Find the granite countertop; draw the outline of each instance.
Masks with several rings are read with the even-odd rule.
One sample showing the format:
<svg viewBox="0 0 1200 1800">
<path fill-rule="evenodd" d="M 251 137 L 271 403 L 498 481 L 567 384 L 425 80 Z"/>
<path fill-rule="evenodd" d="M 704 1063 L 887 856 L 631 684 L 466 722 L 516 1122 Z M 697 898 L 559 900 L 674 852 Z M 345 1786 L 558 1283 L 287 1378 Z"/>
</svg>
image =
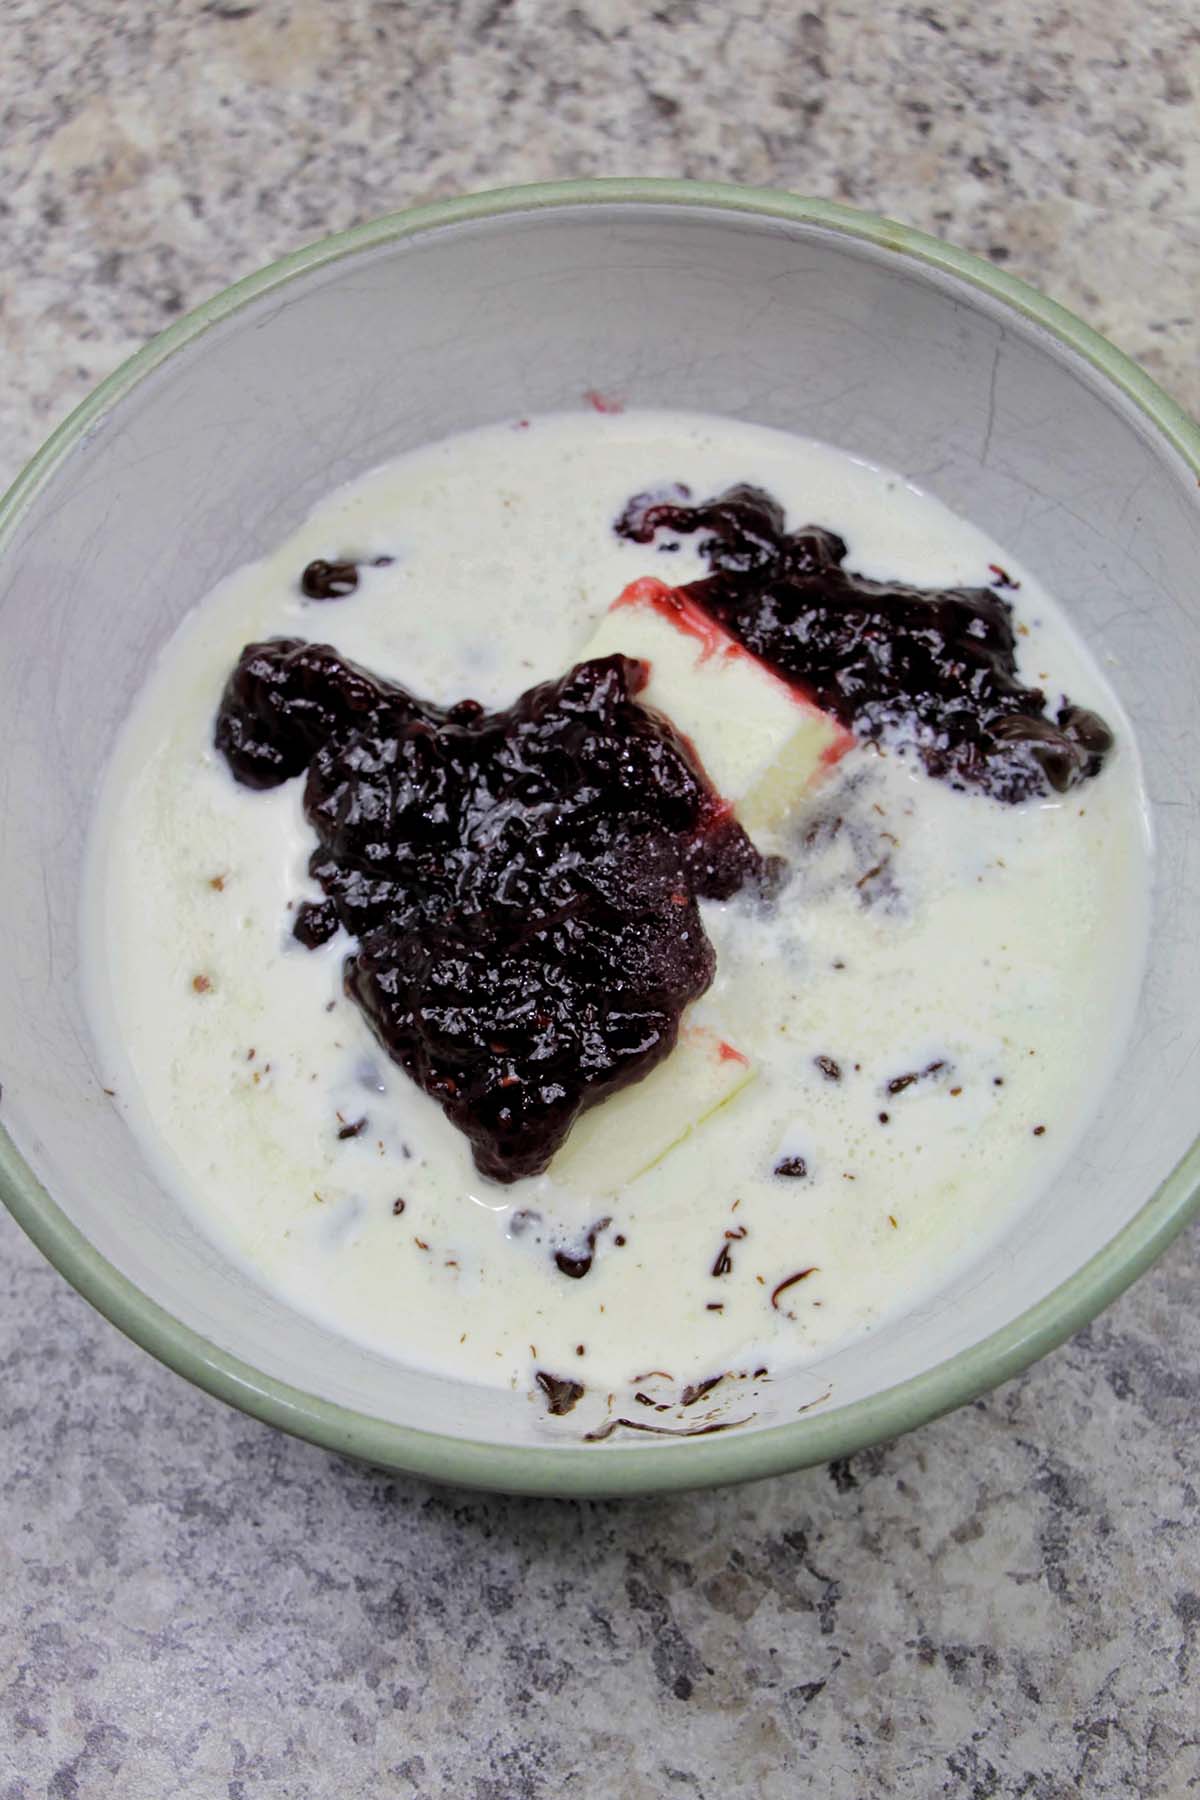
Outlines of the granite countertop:
<svg viewBox="0 0 1200 1800">
<path fill-rule="evenodd" d="M 1200 1789 L 1200 1325 L 1200 1232 L 1185 1236 L 1147 1278 L 1065 1348 L 994 1395 L 901 1441 L 825 1469 L 736 1491 L 619 1505 L 472 1498 L 371 1472 L 274 1433 L 192 1390 L 117 1335 L 41 1259 L 5 1216 L 0 1222 L 0 1800 L 462 1796 L 464 1800 L 790 1796 L 1066 1800 L 1069 1795 L 1182 1796 Z M 214 290 L 300 242 L 389 209 L 479 186 L 587 174 L 688 174 L 786 187 L 867 205 L 974 247 L 1076 308 L 1199 412 L 1200 33 L 1178 0 L 991 4 L 811 0 L 809 12 L 761 0 L 585 0 L 571 8 L 535 0 L 183 0 L 171 7 L 5 0 L 1 81 L 0 486 L 68 407 L 149 335 Z"/>
</svg>

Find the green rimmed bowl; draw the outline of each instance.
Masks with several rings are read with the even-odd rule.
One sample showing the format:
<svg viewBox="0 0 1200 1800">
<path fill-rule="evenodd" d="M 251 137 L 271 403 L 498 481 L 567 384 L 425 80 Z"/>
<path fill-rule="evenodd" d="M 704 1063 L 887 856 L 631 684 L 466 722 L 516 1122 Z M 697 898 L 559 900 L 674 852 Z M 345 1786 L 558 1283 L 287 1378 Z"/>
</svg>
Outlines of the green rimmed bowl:
<svg viewBox="0 0 1200 1800">
<path fill-rule="evenodd" d="M 311 247 L 238 284 L 174 326 L 104 384 L 51 439 L 0 506 L 0 620 L 3 624 L 0 932 L 0 1190 L 16 1217 L 60 1270 L 121 1329 L 188 1378 L 259 1417 L 335 1449 L 446 1481 L 532 1493 L 625 1494 L 751 1478 L 828 1459 L 916 1425 L 1009 1376 L 1090 1318 L 1156 1257 L 1199 1203 L 1200 950 L 1191 911 L 1200 883 L 1200 785 L 1196 771 L 1200 433 L 1139 370 L 1070 315 L 990 265 L 882 219 L 785 195 L 681 182 L 570 183 L 472 197 L 386 219 Z M 156 650 L 215 580 L 283 538 L 327 489 L 416 444 L 494 419 L 577 405 L 586 389 L 620 394 L 628 404 L 699 409 L 799 431 L 897 468 L 984 527 L 1056 591 L 1103 663 L 1139 733 L 1156 838 L 1157 894 L 1150 957 L 1129 1053 L 1087 1140 L 1051 1193 L 937 1297 L 796 1377 L 779 1378 L 753 1424 L 709 1439 L 586 1443 L 548 1428 L 527 1399 L 401 1369 L 338 1338 L 252 1285 L 159 1187 L 99 1082 L 80 1001 L 78 917 L 83 842 L 99 768 Z"/>
</svg>

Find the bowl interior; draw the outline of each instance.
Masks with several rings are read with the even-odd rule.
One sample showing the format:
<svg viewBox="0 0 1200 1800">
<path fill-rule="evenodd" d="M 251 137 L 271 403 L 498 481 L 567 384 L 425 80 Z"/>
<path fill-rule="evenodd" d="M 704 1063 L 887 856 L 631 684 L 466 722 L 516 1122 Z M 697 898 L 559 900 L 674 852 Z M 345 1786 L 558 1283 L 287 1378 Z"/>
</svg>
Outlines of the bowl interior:
<svg viewBox="0 0 1200 1800">
<path fill-rule="evenodd" d="M 1 559 L 4 880 L 0 892 L 0 1075 L 4 1124 L 29 1165 L 93 1247 L 168 1313 L 266 1376 L 387 1421 L 503 1445 L 545 1443 L 549 1428 L 524 1396 L 474 1390 L 387 1364 L 295 1315 L 233 1268 L 155 1181 L 101 1088 L 80 1003 L 77 944 L 81 865 L 90 804 L 113 737 L 159 646 L 218 578 L 278 542 L 327 489 L 418 443 L 494 419 L 578 405 L 589 388 L 637 405 L 700 408 L 816 436 L 898 469 L 977 522 L 1041 576 L 1084 632 L 1136 725 L 1155 817 L 1157 890 L 1150 961 L 1129 1051 L 1081 1152 L 1045 1199 L 932 1303 L 776 1387 L 749 1434 L 786 1421 L 829 1387 L 828 1412 L 954 1358 L 1059 1286 L 1131 1218 L 1189 1148 L 1196 1130 L 1194 1058 L 1200 1035 L 1200 952 L 1191 918 L 1200 851 L 1194 727 L 1200 620 L 1194 599 L 1200 528 L 1195 476 L 1131 401 L 1042 327 L 957 277 L 822 225 L 723 209 L 614 201 L 540 209 L 515 207 L 392 238 L 315 266 L 220 317 L 142 379 L 53 466 L 11 531 Z"/>
</svg>

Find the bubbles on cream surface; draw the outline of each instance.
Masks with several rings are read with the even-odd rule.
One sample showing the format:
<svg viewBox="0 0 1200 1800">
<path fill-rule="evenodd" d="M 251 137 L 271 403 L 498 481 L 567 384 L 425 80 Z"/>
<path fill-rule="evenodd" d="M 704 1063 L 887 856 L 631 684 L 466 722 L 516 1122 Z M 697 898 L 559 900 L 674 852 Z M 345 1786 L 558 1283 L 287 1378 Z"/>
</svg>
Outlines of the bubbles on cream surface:
<svg viewBox="0 0 1200 1800">
<path fill-rule="evenodd" d="M 530 1387 L 538 1367 L 600 1390 L 665 1370 L 675 1390 L 718 1373 L 795 1365 L 925 1299 L 1025 1206 L 1052 1203 L 1052 1180 L 1100 1099 L 1132 1011 L 1146 929 L 1148 856 L 1134 749 L 1114 699 L 1048 595 L 989 538 L 901 480 L 829 448 L 748 424 L 681 414 L 579 414 L 492 427 L 416 451 L 329 497 L 277 552 L 223 581 L 168 643 L 118 743 L 95 818 L 84 929 L 94 1026 L 107 1081 L 168 1186 L 228 1249 L 295 1305 L 383 1354 L 485 1383 Z M 224 678 L 246 641 L 275 634 L 311 638 L 439 703 L 469 696 L 496 707 L 576 661 L 611 600 L 642 573 L 685 582 L 703 571 L 693 542 L 665 551 L 617 540 L 611 523 L 633 491 L 681 480 L 699 497 L 747 481 L 774 492 L 793 523 L 818 522 L 846 538 L 853 568 L 926 586 L 985 585 L 997 564 L 1014 580 L 1022 676 L 1097 710 L 1117 728 L 1118 748 L 1102 774 L 1059 800 L 1013 806 L 948 789 L 907 760 L 859 745 L 765 847 L 787 856 L 793 874 L 772 907 L 746 897 L 702 906 L 719 969 L 693 1017 L 750 1057 L 755 1077 L 626 1189 L 581 1191 L 546 1175 L 502 1189 L 478 1176 L 466 1142 L 381 1050 L 340 985 L 347 936 L 308 952 L 290 936 L 297 905 L 315 896 L 300 779 L 264 794 L 237 787 L 211 743 Z M 358 588 L 334 602 L 305 599 L 299 575 L 313 559 L 359 562 Z"/>
</svg>

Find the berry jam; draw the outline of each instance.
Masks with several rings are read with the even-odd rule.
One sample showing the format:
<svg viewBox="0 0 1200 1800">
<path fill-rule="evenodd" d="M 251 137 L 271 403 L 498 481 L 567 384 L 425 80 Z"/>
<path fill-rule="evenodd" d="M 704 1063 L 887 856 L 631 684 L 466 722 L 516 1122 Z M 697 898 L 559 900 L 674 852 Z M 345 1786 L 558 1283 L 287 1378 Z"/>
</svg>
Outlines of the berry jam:
<svg viewBox="0 0 1200 1800">
<path fill-rule="evenodd" d="M 342 599 L 355 592 L 359 584 L 359 564 L 353 560 L 331 562 L 324 559 L 315 559 L 305 567 L 300 578 L 300 590 L 307 599 L 325 601 Z M 389 554 L 373 558 L 371 567 L 389 567 L 395 559 Z"/>
<path fill-rule="evenodd" d="M 357 566 L 353 561 L 331 562 L 321 559 L 316 559 L 308 564 L 303 571 L 300 582 L 301 591 L 307 598 L 323 601 L 343 598 L 357 590 L 359 577 Z"/>
<path fill-rule="evenodd" d="M 648 545 L 660 534 L 702 534 L 701 552 L 713 573 L 676 590 L 722 626 L 731 636 L 862 739 L 916 752 L 927 772 L 957 788 L 974 788 L 1010 804 L 1068 789 L 1097 773 L 1114 740 L 1108 726 L 1092 712 L 1066 703 L 1050 718 L 1042 689 L 1023 687 L 1017 676 L 1011 607 L 990 588 L 932 591 L 864 578 L 843 568 L 847 545 L 834 532 L 810 525 L 788 533 L 782 509 L 768 493 L 739 485 L 711 500 L 691 506 L 686 488 L 634 496 L 614 526 L 620 536 Z M 1001 570 L 997 585 L 1012 585 Z"/>
<path fill-rule="evenodd" d="M 645 665 L 619 655 L 595 659 L 526 692 L 505 712 L 488 713 L 472 699 L 439 709 L 343 660 L 329 647 L 280 638 L 247 647 L 225 687 L 215 740 L 239 782 L 262 790 L 307 771 L 304 805 L 319 842 L 309 865 L 327 900 L 301 908 L 294 932 L 313 947 L 342 925 L 358 942 L 345 964 L 344 985 L 389 1053 L 470 1139 L 480 1172 L 506 1183 L 543 1171 L 581 1111 L 648 1073 L 675 1045 L 681 1013 L 713 980 L 714 954 L 700 920 L 697 897 L 728 897 L 765 867 L 669 723 L 636 701 L 648 675 Z"/>
</svg>

